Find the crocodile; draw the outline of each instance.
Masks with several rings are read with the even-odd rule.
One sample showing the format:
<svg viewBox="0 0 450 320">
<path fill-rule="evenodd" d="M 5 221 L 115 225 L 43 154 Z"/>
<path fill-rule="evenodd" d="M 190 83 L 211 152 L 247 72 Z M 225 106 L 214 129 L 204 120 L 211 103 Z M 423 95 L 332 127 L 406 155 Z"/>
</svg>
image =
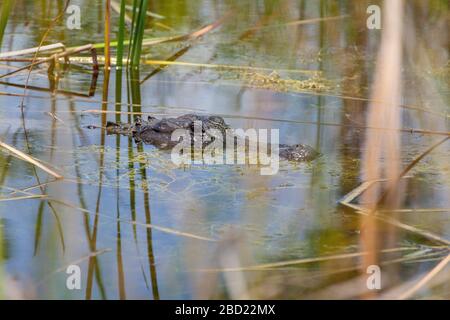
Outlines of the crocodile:
<svg viewBox="0 0 450 320">
<path fill-rule="evenodd" d="M 139 117 L 132 123 L 123 123 L 107 122 L 106 129 L 107 134 L 118 134 L 133 137 L 136 143 L 143 143 L 154 146 L 163 150 L 170 150 L 180 142 L 172 139 L 172 133 L 178 129 L 185 129 L 193 135 L 195 130 L 195 125 L 201 126 L 202 138 L 202 147 L 204 148 L 213 142 L 218 137 L 209 135 L 210 129 L 218 130 L 225 137 L 226 130 L 231 128 L 222 117 L 213 115 L 186 114 L 178 117 L 158 119 L 149 115 L 147 120 L 143 120 Z M 278 147 L 280 159 L 296 162 L 304 162 L 311 161 L 317 158 L 319 154 L 315 149 L 308 145 L 304 144 L 295 144 L 291 145 L 285 144 L 279 144 Z"/>
</svg>

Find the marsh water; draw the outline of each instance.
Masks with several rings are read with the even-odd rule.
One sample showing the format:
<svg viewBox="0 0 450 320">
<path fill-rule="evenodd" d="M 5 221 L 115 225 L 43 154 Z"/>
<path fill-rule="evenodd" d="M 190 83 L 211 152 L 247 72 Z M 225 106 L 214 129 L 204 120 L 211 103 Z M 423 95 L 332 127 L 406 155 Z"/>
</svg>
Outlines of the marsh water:
<svg viewBox="0 0 450 320">
<path fill-rule="evenodd" d="M 0 140 L 29 154 L 64 177 L 59 180 L 7 152 L 0 152 L 1 201 L 0 206 L 0 276 L 4 292 L 32 298 L 103 299 L 133 298 L 144 299 L 341 297 L 342 291 L 325 291 L 362 273 L 360 255 L 306 262 L 302 259 L 361 253 L 361 215 L 339 201 L 363 182 L 360 170 L 366 132 L 365 119 L 381 31 L 366 29 L 367 1 L 173 1 L 151 1 L 150 10 L 165 18 L 150 20 L 144 38 L 160 38 L 191 33 L 223 18 L 219 26 L 194 41 L 177 41 L 145 46 L 139 70 L 100 70 L 97 78 L 87 53 L 76 54 L 70 65 L 60 65 L 56 78 L 49 79 L 46 64 L 34 67 L 26 91 L 27 71 L 0 80 Z M 274 176 L 263 176 L 255 165 L 196 165 L 180 167 L 173 164 L 168 152 L 90 127 L 106 125 L 106 121 L 132 122 L 137 115 L 163 117 L 187 113 L 221 115 L 233 128 L 280 129 L 280 143 L 305 143 L 320 151 L 321 157 L 309 163 L 280 162 L 280 171 Z M 404 180 L 405 199 L 393 217 L 404 224 L 434 234 L 444 241 L 433 241 L 421 234 L 382 224 L 380 234 L 395 232 L 395 239 L 382 258 L 394 274 L 386 288 L 394 288 L 431 270 L 448 252 L 450 237 L 450 145 L 447 141 L 418 163 Z M 449 132 L 449 82 L 448 3 L 444 1 L 407 1 L 409 40 L 404 45 L 402 128 Z M 15 0 L 2 41 L 1 52 L 37 47 L 53 18 L 64 8 L 63 1 Z M 67 47 L 103 42 L 104 1 L 72 1 L 81 7 L 81 30 L 68 30 L 65 16 L 51 28 L 44 44 L 61 42 Z M 402 131 L 401 161 L 405 167 L 443 136 Z M 448 280 L 419 292 L 417 297 L 450 298 Z M 81 289 L 69 290 L 66 285 L 68 265 L 81 267 Z M 2 75 L 27 62 L 1 62 Z M 112 14 L 112 39 L 117 31 L 117 13 Z M 358 297 L 360 293 L 350 292 L 347 297 Z M 100 63 L 104 50 L 97 49 Z"/>
</svg>

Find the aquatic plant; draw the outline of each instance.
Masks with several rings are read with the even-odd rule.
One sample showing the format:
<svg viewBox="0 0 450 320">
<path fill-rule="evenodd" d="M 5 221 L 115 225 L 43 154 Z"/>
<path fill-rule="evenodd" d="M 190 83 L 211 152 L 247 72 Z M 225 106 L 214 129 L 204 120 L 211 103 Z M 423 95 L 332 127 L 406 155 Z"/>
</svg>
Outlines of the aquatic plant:
<svg viewBox="0 0 450 320">
<path fill-rule="evenodd" d="M 120 7 L 119 27 L 118 31 L 117 38 L 116 64 L 118 68 L 121 68 L 123 64 L 124 42 L 126 25 L 125 22 L 125 0 L 121 0 Z"/>
<path fill-rule="evenodd" d="M 129 56 L 129 62 L 131 66 L 135 66 L 139 65 L 141 53 L 144 34 L 146 18 L 146 12 L 148 5 L 148 0 L 134 0 L 133 5 L 133 13 L 131 25 L 130 43 Z"/>
<path fill-rule="evenodd" d="M 0 17 L 0 47 L 3 39 L 4 33 L 6 27 L 13 2 L 12 0 L 4 0 L 1 8 Z"/>
</svg>

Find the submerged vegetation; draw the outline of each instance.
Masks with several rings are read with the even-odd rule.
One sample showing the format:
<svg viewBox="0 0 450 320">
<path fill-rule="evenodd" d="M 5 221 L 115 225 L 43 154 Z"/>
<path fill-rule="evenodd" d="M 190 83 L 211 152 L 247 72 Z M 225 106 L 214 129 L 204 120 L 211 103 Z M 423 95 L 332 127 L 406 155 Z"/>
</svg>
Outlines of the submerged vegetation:
<svg viewBox="0 0 450 320">
<path fill-rule="evenodd" d="M 247 0 L 242 1 L 66 0 L 0 0 L 0 298 L 168 299 L 179 298 L 268 298 L 405 299 L 428 298 L 448 299 L 450 258 L 449 74 L 448 0 L 375 1 L 383 9 L 383 29 L 367 29 L 368 7 L 373 1 Z M 279 129 L 280 145 L 309 144 L 322 155 L 307 163 L 281 160 L 279 173 L 269 177 L 260 175 L 259 167 L 245 164 L 208 166 L 200 164 L 176 166 L 168 152 L 133 141 L 142 134 L 142 124 L 154 134 L 172 132 L 180 114 L 224 122 L 232 128 Z M 81 266 L 82 290 L 67 290 L 65 271 L 69 265 Z M 367 272 L 374 265 L 382 269 L 381 289 L 367 288 Z M 68 27 L 67 19 L 78 12 L 66 10 L 73 4 L 79 8 L 80 29 Z M 123 136 L 110 134 L 111 122 L 135 131 Z M 168 119 L 151 125 L 151 119 Z"/>
<path fill-rule="evenodd" d="M 283 92 L 299 92 L 307 90 L 312 92 L 316 91 L 318 92 L 331 91 L 332 87 L 331 81 L 324 79 L 319 76 L 314 76 L 311 78 L 303 80 L 287 79 L 282 79 L 277 72 L 274 71 L 267 75 L 259 73 L 249 72 L 243 72 L 242 74 L 238 74 L 238 78 L 242 80 L 246 84 L 253 87 Z"/>
</svg>

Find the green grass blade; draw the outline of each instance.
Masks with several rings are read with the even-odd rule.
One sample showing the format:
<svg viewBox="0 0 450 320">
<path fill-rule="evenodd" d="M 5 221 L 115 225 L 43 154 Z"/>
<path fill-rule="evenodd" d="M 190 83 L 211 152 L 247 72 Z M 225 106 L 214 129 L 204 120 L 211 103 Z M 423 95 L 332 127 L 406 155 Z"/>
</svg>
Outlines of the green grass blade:
<svg viewBox="0 0 450 320">
<path fill-rule="evenodd" d="M 146 12 L 148 5 L 148 0 L 140 0 L 139 12 L 137 14 L 137 20 L 135 25 L 135 29 L 133 33 L 133 40 L 131 54 L 131 66 L 135 66 L 139 65 L 141 52 L 142 48 L 142 44 L 145 27 L 146 16 Z"/>
<path fill-rule="evenodd" d="M 117 39 L 117 45 L 116 60 L 117 66 L 118 68 L 122 68 L 123 62 L 124 40 L 126 23 L 125 25 L 125 0 L 121 0 L 120 14 L 119 21 L 119 27 Z"/>
<path fill-rule="evenodd" d="M 4 0 L 4 1 L 1 8 L 0 19 L 0 46 L 1 46 L 4 34 L 5 29 L 8 21 L 9 16 L 13 2 L 12 0 Z"/>
</svg>

